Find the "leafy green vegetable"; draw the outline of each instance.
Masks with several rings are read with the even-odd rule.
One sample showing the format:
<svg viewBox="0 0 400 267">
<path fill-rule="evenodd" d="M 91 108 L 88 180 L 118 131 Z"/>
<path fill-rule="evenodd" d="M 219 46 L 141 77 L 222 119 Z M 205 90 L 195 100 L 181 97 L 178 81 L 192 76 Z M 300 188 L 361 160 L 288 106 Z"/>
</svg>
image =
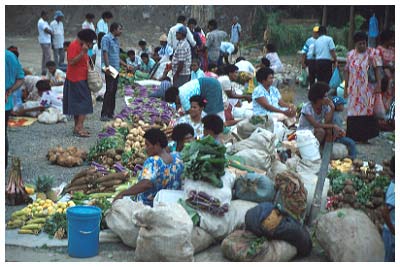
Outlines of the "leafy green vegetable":
<svg viewBox="0 0 400 267">
<path fill-rule="evenodd" d="M 106 229 L 108 228 L 106 223 L 105 220 L 105 214 L 108 209 L 112 206 L 112 202 L 108 201 L 107 197 L 102 197 L 94 199 L 94 201 L 93 205 L 99 207 L 102 211 L 102 217 L 100 225 L 100 228 L 101 230 Z"/>
<path fill-rule="evenodd" d="M 47 219 L 43 229 L 45 231 L 44 232 L 48 233 L 50 238 L 53 238 L 55 233 L 61 228 L 65 229 L 64 230 L 65 236 L 63 237 L 67 237 L 67 221 L 66 214 L 56 212 Z"/>
<path fill-rule="evenodd" d="M 226 149 L 224 145 L 217 144 L 212 136 L 206 136 L 208 137 L 186 144 L 181 153 L 182 159 L 185 164 L 183 177 L 194 180 L 202 180 L 208 182 L 217 187 L 222 188 L 223 185 L 220 179 L 225 173 L 225 153 Z"/>
<path fill-rule="evenodd" d="M 261 124 L 265 124 L 266 122 L 266 118 L 263 116 L 255 116 L 255 115 L 251 117 L 249 121 L 250 123 L 254 125 Z"/>
<path fill-rule="evenodd" d="M 84 193 L 80 191 L 77 191 L 73 193 L 72 198 L 73 200 L 76 205 L 80 205 L 84 204 L 85 200 L 88 200 L 89 198 L 89 196 Z"/>
<path fill-rule="evenodd" d="M 345 181 L 349 179 L 353 182 L 353 185 L 356 191 L 358 191 L 364 187 L 365 186 L 365 182 L 355 175 L 348 173 L 343 173 L 338 170 L 334 169 L 329 172 L 327 176 L 330 180 L 332 188 L 332 191 L 336 194 L 340 193 L 344 188 L 345 184 Z"/>
<path fill-rule="evenodd" d="M 124 147 L 124 139 L 122 135 L 121 134 L 117 134 L 117 135 L 104 138 L 101 139 L 97 141 L 96 145 L 91 148 L 88 154 L 88 160 L 91 161 L 100 153 L 106 152 L 109 149 L 123 149 Z"/>
</svg>

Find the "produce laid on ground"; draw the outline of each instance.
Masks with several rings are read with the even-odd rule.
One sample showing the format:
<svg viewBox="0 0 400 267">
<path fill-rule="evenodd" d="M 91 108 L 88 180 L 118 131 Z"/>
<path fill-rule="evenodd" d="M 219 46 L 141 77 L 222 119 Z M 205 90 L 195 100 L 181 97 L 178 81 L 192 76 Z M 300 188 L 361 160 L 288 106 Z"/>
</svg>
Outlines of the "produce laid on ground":
<svg viewBox="0 0 400 267">
<path fill-rule="evenodd" d="M 28 193 L 25 188 L 21 173 L 21 166 L 20 159 L 16 157 L 13 157 L 12 162 L 12 164 L 9 176 L 9 180 L 7 185 L 5 194 L 6 196 L 6 205 L 19 205 L 25 203 L 29 203 L 31 200 L 28 195 Z"/>
<path fill-rule="evenodd" d="M 53 201 L 57 201 L 57 193 L 52 189 L 54 182 L 54 177 L 50 176 L 44 176 L 46 175 L 42 176 L 39 176 L 35 179 L 34 184 L 37 193 L 36 194 L 36 198 L 45 200 L 49 199 Z"/>
<path fill-rule="evenodd" d="M 53 148 L 48 151 L 47 158 L 51 163 L 52 164 L 56 164 L 65 167 L 70 167 L 79 166 L 86 160 L 87 154 L 85 151 L 81 150 L 74 146 L 71 146 L 64 150 L 61 146 L 57 146 L 59 147 Z"/>
<path fill-rule="evenodd" d="M 329 193 L 328 204 L 328 210 L 334 210 L 342 208 L 350 207 L 363 210 L 377 227 L 380 230 L 382 230 L 383 224 L 382 210 L 385 202 L 385 194 L 390 181 L 390 173 L 388 170 L 389 161 L 384 161 L 382 165 L 386 166 L 382 172 L 378 172 L 374 161 L 369 161 L 366 167 L 364 161 L 357 159 L 352 161 L 349 167 L 350 160 L 342 161 L 341 165 L 338 161 L 332 161 L 334 168 L 329 172 L 328 177 L 331 183 L 331 189 Z"/>
</svg>

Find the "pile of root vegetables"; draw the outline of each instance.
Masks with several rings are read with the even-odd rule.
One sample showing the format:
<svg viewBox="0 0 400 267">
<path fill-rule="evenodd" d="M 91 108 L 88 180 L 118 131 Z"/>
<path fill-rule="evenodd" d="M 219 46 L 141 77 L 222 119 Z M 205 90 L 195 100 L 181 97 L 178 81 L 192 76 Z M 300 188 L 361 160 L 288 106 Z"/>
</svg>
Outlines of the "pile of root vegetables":
<svg viewBox="0 0 400 267">
<path fill-rule="evenodd" d="M 106 174 L 104 174 L 96 169 L 95 167 L 90 167 L 76 174 L 66 188 L 66 192 L 72 194 L 75 192 L 82 192 L 86 194 L 99 193 L 111 192 L 115 192 L 115 189 L 122 184 L 128 181 L 129 177 L 128 172 L 113 172 Z"/>
<path fill-rule="evenodd" d="M 369 161 L 367 167 L 362 160 L 357 159 L 352 162 L 351 169 L 347 172 L 343 172 L 337 169 L 333 169 L 329 172 L 328 177 L 330 179 L 331 187 L 329 193 L 327 209 L 330 210 L 334 210 L 347 207 L 363 210 L 377 227 L 381 231 L 384 223 L 382 213 L 385 203 L 385 196 L 392 174 L 389 168 L 389 160 L 383 160 L 383 170 L 379 171 L 377 170 L 375 162 Z"/>
<path fill-rule="evenodd" d="M 87 152 L 77 148 L 77 147 L 73 146 L 67 147 L 69 148 L 64 149 L 60 146 L 53 148 L 48 151 L 47 158 L 51 163 L 52 164 L 56 164 L 60 166 L 67 167 L 81 166 L 87 157 Z"/>
</svg>

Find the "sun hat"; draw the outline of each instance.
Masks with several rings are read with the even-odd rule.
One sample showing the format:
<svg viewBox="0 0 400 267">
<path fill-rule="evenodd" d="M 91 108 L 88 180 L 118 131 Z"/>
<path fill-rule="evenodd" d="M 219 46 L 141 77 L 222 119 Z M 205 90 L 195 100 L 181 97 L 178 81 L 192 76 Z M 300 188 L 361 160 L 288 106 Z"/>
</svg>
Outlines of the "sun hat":
<svg viewBox="0 0 400 267">
<path fill-rule="evenodd" d="M 58 10 L 55 12 L 54 19 L 56 19 L 58 17 L 64 17 L 64 15 L 62 11 Z"/>
<path fill-rule="evenodd" d="M 161 41 L 166 42 L 167 40 L 167 35 L 164 33 L 160 36 L 159 41 Z"/>
<path fill-rule="evenodd" d="M 185 26 L 182 26 L 178 28 L 176 32 L 179 33 L 181 33 L 185 35 L 187 34 L 187 30 Z"/>
</svg>

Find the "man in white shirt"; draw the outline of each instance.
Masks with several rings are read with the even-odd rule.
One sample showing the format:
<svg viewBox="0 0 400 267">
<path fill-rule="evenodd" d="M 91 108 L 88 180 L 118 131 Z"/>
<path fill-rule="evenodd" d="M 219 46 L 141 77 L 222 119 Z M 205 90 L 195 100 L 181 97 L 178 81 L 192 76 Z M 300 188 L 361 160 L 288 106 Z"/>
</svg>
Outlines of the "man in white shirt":
<svg viewBox="0 0 400 267">
<path fill-rule="evenodd" d="M 246 72 L 254 76 L 255 72 L 255 68 L 252 63 L 244 59 L 246 58 L 243 57 L 238 57 L 235 64 L 238 68 L 238 71 L 241 72 Z"/>
<path fill-rule="evenodd" d="M 314 45 L 315 49 L 316 61 L 316 72 L 317 80 L 325 82 L 329 84 L 332 74 L 332 64 L 333 62 L 336 68 L 338 64 L 337 57 L 335 51 L 335 45 L 333 41 L 332 37 L 326 35 L 326 27 L 320 26 L 318 31 L 319 37 L 315 41 Z"/>
<path fill-rule="evenodd" d="M 46 11 L 42 11 L 41 13 L 41 17 L 38 21 L 37 25 L 38 29 L 38 40 L 42 50 L 42 59 L 41 74 L 44 75 L 46 74 L 46 63 L 51 60 L 51 37 L 53 33 L 52 34 L 51 28 L 48 22 L 47 21 L 48 17 Z"/>
<path fill-rule="evenodd" d="M 108 11 L 107 11 L 102 14 L 102 18 L 98 21 L 96 31 L 97 36 L 99 33 L 100 32 L 104 32 L 106 35 L 109 31 L 109 28 L 108 23 L 113 17 L 112 13 Z"/>
<path fill-rule="evenodd" d="M 56 64 L 56 68 L 57 68 L 64 63 L 65 54 L 63 45 L 64 43 L 64 29 L 62 19 L 63 21 L 64 15 L 61 10 L 57 10 L 54 15 L 54 19 L 50 24 L 51 29 L 53 33 L 52 44 L 53 51 L 54 57 L 54 61 Z"/>
<path fill-rule="evenodd" d="M 176 33 L 178 29 L 182 26 L 184 26 L 186 27 L 187 31 L 187 33 L 186 38 L 192 48 L 193 47 L 196 45 L 195 39 L 194 41 L 193 35 L 189 29 L 185 25 L 186 17 L 182 15 L 178 17 L 176 25 L 170 28 L 168 35 L 167 42 L 173 49 L 175 51 L 176 48 L 179 41 L 176 37 Z"/>
<path fill-rule="evenodd" d="M 87 13 L 85 17 L 86 18 L 84 22 L 82 24 L 82 29 L 90 29 L 94 31 L 95 31 L 95 27 L 93 22 L 95 17 L 94 14 L 90 13 Z"/>
</svg>

